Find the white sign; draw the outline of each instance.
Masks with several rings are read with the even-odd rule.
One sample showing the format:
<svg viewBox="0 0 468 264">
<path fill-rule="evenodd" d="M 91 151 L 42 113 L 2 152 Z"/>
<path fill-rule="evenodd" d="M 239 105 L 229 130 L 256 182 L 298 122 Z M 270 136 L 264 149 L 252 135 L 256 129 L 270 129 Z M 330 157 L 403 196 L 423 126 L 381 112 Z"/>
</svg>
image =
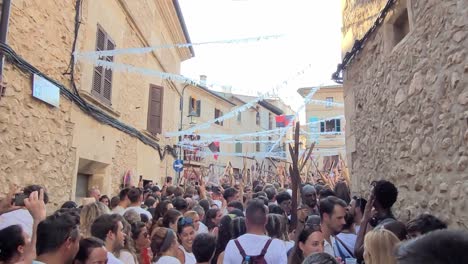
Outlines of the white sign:
<svg viewBox="0 0 468 264">
<path fill-rule="evenodd" d="M 60 95 L 60 89 L 54 84 L 38 75 L 34 74 L 33 81 L 33 97 L 34 97 L 51 105 L 57 107 L 59 107 Z"/>
</svg>

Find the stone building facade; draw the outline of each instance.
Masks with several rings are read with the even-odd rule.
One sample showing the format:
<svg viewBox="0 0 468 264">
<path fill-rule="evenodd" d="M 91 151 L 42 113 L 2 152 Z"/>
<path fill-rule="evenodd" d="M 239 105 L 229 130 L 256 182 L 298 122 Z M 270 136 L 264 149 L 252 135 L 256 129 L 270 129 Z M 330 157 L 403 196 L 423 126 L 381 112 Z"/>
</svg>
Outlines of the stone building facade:
<svg viewBox="0 0 468 264">
<path fill-rule="evenodd" d="M 62 95 L 59 107 L 54 107 L 32 97 L 32 75 L 9 63 L 5 64 L 4 79 L 8 84 L 5 94 L 0 101 L 0 193 L 6 193 L 11 182 L 22 186 L 33 183 L 45 185 L 49 193 L 52 207 L 60 206 L 64 201 L 78 199 L 86 195 L 86 190 L 93 186 L 99 187 L 102 194 L 115 195 L 126 173 L 133 175 L 131 180 L 135 185 L 140 174 L 145 179 L 160 182 L 168 170 L 173 176 L 171 155 L 166 155 L 165 160 L 161 160 L 157 150 L 139 139 L 108 125 L 99 122 Z M 86 102 L 119 121 L 134 128 L 148 140 L 161 146 L 176 144 L 176 140 L 162 138 L 161 133 L 178 129 L 178 102 L 180 96 L 181 84 L 155 77 L 123 72 L 96 69 L 92 63 L 78 60 L 74 72 L 77 91 Z M 81 21 L 76 47 L 76 51 L 95 51 L 102 44 L 106 49 L 149 46 L 174 43 L 185 43 L 189 40 L 177 1 L 153 1 L 113 0 L 95 1 L 83 0 L 78 17 Z M 19 55 L 46 75 L 73 91 L 69 74 L 64 74 L 69 68 L 75 32 L 75 1 L 47 0 L 12 1 L 8 39 L 8 43 Z M 190 48 L 158 50 L 140 55 L 116 55 L 112 61 L 165 72 L 179 73 L 181 62 L 193 56 L 193 52 Z M 95 72 L 106 76 L 104 82 Z M 105 38 L 105 44 L 100 43 Z"/>
<path fill-rule="evenodd" d="M 429 212 L 443 219 L 453 226 L 468 228 L 468 60 L 467 56 L 468 38 L 468 2 L 463 0 L 430 1 L 398 0 L 387 15 L 384 22 L 369 38 L 362 49 L 349 64 L 343 74 L 345 99 L 347 155 L 352 176 L 353 192 L 367 195 L 372 180 L 385 179 L 395 182 L 399 190 L 399 197 L 395 207 L 399 218 L 405 221 L 423 212 Z M 343 53 L 349 51 L 355 40 L 363 37 L 387 2 L 386 0 L 343 0 Z"/>
</svg>

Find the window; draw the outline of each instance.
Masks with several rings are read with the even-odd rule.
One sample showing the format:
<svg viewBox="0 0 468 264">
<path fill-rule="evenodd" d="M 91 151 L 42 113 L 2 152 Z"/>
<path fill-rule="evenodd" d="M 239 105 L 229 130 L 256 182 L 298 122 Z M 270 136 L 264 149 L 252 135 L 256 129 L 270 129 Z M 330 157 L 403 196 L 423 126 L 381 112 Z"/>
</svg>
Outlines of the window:
<svg viewBox="0 0 468 264">
<path fill-rule="evenodd" d="M 260 110 L 258 106 L 256 108 L 256 125 L 260 125 L 260 120 L 261 122 L 260 117 Z"/>
<path fill-rule="evenodd" d="M 258 141 L 261 139 L 258 137 L 257 136 L 255 140 L 257 141 L 255 144 L 255 150 L 258 152 L 260 152 L 260 143 Z"/>
<path fill-rule="evenodd" d="M 75 196 L 78 198 L 83 198 L 88 196 L 88 188 L 91 175 L 79 173 L 77 175 L 76 187 L 75 192 Z"/>
<path fill-rule="evenodd" d="M 332 104 L 330 104 L 334 102 L 334 98 L 332 97 L 326 97 L 326 104 L 327 102 L 326 107 L 329 108 L 327 107 L 332 107 Z"/>
<path fill-rule="evenodd" d="M 273 129 L 273 122 L 272 115 L 269 111 L 268 116 L 268 121 L 269 121 L 268 125 L 268 129 L 271 130 Z"/>
<path fill-rule="evenodd" d="M 201 100 L 196 100 L 195 98 L 191 97 L 189 99 L 189 110 L 188 114 L 191 114 L 193 110 L 197 115 L 196 116 L 200 117 L 201 113 Z"/>
<path fill-rule="evenodd" d="M 149 95 L 148 114 L 147 129 L 150 133 L 155 134 L 162 132 L 162 114 L 163 92 L 163 87 L 158 86 L 154 85 L 150 85 Z"/>
<path fill-rule="evenodd" d="M 237 115 L 237 121 L 240 122 L 242 121 L 242 114 L 240 111 Z"/>
<path fill-rule="evenodd" d="M 235 144 L 235 152 L 238 153 L 242 153 L 242 143 L 239 142 Z"/>
<path fill-rule="evenodd" d="M 106 69 L 102 66 L 94 67 L 93 84 L 91 93 L 103 102 L 111 106 L 112 82 L 112 76 L 113 74 L 111 69 Z M 111 50 L 115 49 L 115 43 L 111 39 L 108 34 L 104 31 L 100 25 L 97 26 L 96 41 L 96 51 Z M 106 56 L 98 58 L 110 62 L 114 61 L 113 60 L 113 56 Z"/>
<path fill-rule="evenodd" d="M 384 30 L 384 48 L 386 52 L 392 52 L 395 47 L 407 36 L 412 29 L 413 26 L 412 21 L 414 21 L 413 15 L 412 4 L 413 0 L 407 0 L 403 1 L 397 1 L 392 9 L 394 11 L 388 15 L 383 26 Z"/>
<path fill-rule="evenodd" d="M 395 46 L 408 34 L 410 30 L 408 14 L 408 10 L 404 9 L 403 11 L 398 17 L 395 21 L 393 25 L 393 29 L 394 41 L 393 46 Z"/>
<path fill-rule="evenodd" d="M 215 119 L 220 117 L 223 116 L 222 110 L 221 112 L 220 110 L 215 108 L 215 112 L 214 117 Z M 223 121 L 219 122 L 220 121 L 216 121 L 215 124 L 222 126 L 223 126 Z"/>
<path fill-rule="evenodd" d="M 339 119 L 334 119 L 330 120 L 323 122 L 320 123 L 320 132 L 341 132 L 341 120 Z"/>
</svg>

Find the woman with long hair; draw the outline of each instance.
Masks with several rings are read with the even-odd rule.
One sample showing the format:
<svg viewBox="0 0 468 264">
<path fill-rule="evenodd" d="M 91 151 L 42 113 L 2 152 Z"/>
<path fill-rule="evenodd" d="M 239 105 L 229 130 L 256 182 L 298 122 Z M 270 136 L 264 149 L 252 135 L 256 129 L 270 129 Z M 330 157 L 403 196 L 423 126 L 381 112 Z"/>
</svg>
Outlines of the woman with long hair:
<svg viewBox="0 0 468 264">
<path fill-rule="evenodd" d="M 175 209 L 169 209 L 164 216 L 164 217 L 159 219 L 158 224 L 161 228 L 162 227 L 170 228 L 171 229 L 177 233 L 177 223 L 180 217 L 181 218 L 182 217 L 182 213 L 179 211 Z"/>
<path fill-rule="evenodd" d="M 192 248 L 193 242 L 195 238 L 195 230 L 192 219 L 187 217 L 180 217 L 177 223 L 177 233 L 179 241 L 179 248 L 177 252 L 177 257 L 181 263 L 190 264 L 194 264 L 197 262 L 193 253 Z"/>
<path fill-rule="evenodd" d="M 229 241 L 231 240 L 232 236 L 232 227 L 231 223 L 235 216 L 230 214 L 222 217 L 220 221 L 218 235 L 214 257 L 212 259 L 211 263 L 214 264 L 219 263 L 223 263 L 225 249 Z"/>
<path fill-rule="evenodd" d="M 246 234 L 247 230 L 246 229 L 245 217 L 237 217 L 233 219 L 231 223 L 231 232 L 232 238 L 230 239 L 236 239 L 242 235 Z"/>
<path fill-rule="evenodd" d="M 394 251 L 395 247 L 400 241 L 392 232 L 383 228 L 378 228 L 367 233 L 364 239 L 364 259 L 366 264 L 396 264 L 396 259 L 394 255 Z"/>
<path fill-rule="evenodd" d="M 175 257 L 178 250 L 178 246 L 177 237 L 175 233 L 172 229 L 161 227 L 157 227 L 153 232 L 151 240 L 151 248 L 153 255 L 153 264 L 181 264 L 179 260 Z"/>
<path fill-rule="evenodd" d="M 335 196 L 343 200 L 348 204 L 352 201 L 351 200 L 350 190 L 347 185 L 346 182 L 337 182 L 334 188 Z"/>
<path fill-rule="evenodd" d="M 100 202 L 96 202 L 85 205 L 81 210 L 80 213 L 80 228 L 81 234 L 84 238 L 91 237 L 91 233 L 90 230 L 91 226 L 95 219 L 104 214 L 110 214 L 110 209 L 104 204 Z"/>
<path fill-rule="evenodd" d="M 302 263 L 306 257 L 314 253 L 318 253 L 323 252 L 324 248 L 324 237 L 322 232 L 319 226 L 313 225 L 302 230 L 298 237 L 288 262 L 292 264 L 298 263 Z"/>
<path fill-rule="evenodd" d="M 153 218 L 156 221 L 163 217 L 167 212 L 169 209 L 173 209 L 173 206 L 171 201 L 169 200 L 162 200 L 157 206 L 154 213 Z"/>
<path fill-rule="evenodd" d="M 217 228 L 219 224 L 220 220 L 222 216 L 222 213 L 220 209 L 210 209 L 206 212 L 205 217 L 205 219 L 204 223 L 208 228 L 209 232 L 214 233 L 216 236 L 217 234 Z"/>
<path fill-rule="evenodd" d="M 107 251 L 105 245 L 103 241 L 99 239 L 94 237 L 86 238 L 80 240 L 78 253 L 76 255 L 73 264 L 101 263 L 107 263 Z"/>
<path fill-rule="evenodd" d="M 288 237 L 286 220 L 284 216 L 283 215 L 275 214 L 268 214 L 267 217 L 267 223 L 265 227 L 267 232 L 267 234 L 269 237 L 278 239 L 284 241 L 287 249 L 289 251 L 294 245 L 294 241 L 289 241 L 289 237 Z"/>
<path fill-rule="evenodd" d="M 151 257 L 148 250 L 150 246 L 151 242 L 147 228 L 146 224 L 142 222 L 136 222 L 131 225 L 131 237 L 134 243 L 134 247 L 140 264 L 150 264 L 151 258 Z"/>
</svg>

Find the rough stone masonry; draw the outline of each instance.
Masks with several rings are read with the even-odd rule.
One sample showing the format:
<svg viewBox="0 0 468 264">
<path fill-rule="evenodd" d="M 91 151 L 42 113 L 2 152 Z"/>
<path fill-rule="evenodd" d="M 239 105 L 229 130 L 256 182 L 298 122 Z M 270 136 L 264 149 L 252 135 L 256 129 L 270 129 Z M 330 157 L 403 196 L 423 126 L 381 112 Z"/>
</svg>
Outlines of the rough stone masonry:
<svg viewBox="0 0 468 264">
<path fill-rule="evenodd" d="M 347 122 L 346 133 L 348 158 L 353 180 L 353 193 L 367 194 L 371 180 L 386 179 L 396 183 L 400 193 L 395 209 L 400 220 L 406 221 L 423 212 L 429 212 L 448 222 L 450 226 L 468 228 L 468 87 L 467 83 L 468 63 L 467 55 L 468 39 L 468 2 L 464 0 L 399 0 L 383 24 L 371 37 L 363 49 L 346 69 L 344 75 L 345 109 Z M 370 27 L 388 0 L 343 0 L 343 52 L 347 52 L 354 39 L 360 39 Z M 396 18 L 397 12 L 405 9 L 408 14 L 409 31 L 403 39 L 397 40 L 402 21 Z"/>
</svg>

